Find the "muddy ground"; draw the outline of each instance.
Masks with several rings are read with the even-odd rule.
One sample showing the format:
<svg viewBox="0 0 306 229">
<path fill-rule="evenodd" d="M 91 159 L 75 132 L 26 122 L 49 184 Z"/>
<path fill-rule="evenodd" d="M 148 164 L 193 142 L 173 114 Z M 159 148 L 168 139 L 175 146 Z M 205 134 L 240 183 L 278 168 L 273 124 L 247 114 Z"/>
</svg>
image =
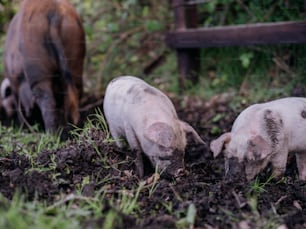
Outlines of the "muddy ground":
<svg viewBox="0 0 306 229">
<path fill-rule="evenodd" d="M 187 171 L 185 176 L 175 181 L 160 178 L 153 190 L 152 185 L 148 180 L 148 188 L 143 188 L 139 194 L 138 203 L 140 217 L 118 213 L 119 218 L 114 228 L 174 228 L 178 226 L 177 221 L 185 217 L 188 207 L 193 203 L 197 211 L 194 228 L 239 228 L 243 229 L 252 228 L 276 228 L 272 225 L 285 225 L 289 228 L 306 228 L 306 182 L 297 181 L 297 173 L 294 156 L 289 158 L 285 179 L 281 181 L 271 181 L 266 184 L 262 192 L 256 192 L 253 182 L 248 183 L 238 177 L 228 180 L 224 179 L 224 162 L 222 157 L 214 159 L 208 147 L 195 145 L 191 142 L 187 147 L 185 159 Z M 35 158 L 37 166 L 41 168 L 50 168 L 53 162 L 53 169 L 39 170 L 31 169 L 32 162 L 16 151 L 11 153 L 7 158 L 0 158 L 0 192 L 10 200 L 15 190 L 21 190 L 29 200 L 37 198 L 51 204 L 61 195 L 75 193 L 84 179 L 89 176 L 89 182 L 81 187 L 82 194 L 89 197 L 94 196 L 96 192 L 102 188 L 108 193 L 105 197 L 105 212 L 112 208 L 108 200 L 115 197 L 122 190 L 133 190 L 138 187 L 139 180 L 135 173 L 134 154 L 128 150 L 120 150 L 111 144 L 103 142 L 106 136 L 102 129 L 96 128 L 80 135 L 80 141 L 68 140 L 66 146 L 54 151 L 43 151 Z M 209 101 L 204 101 L 195 97 L 186 97 L 182 99 L 173 99 L 180 118 L 188 122 L 199 132 L 201 137 L 208 143 L 222 132 L 230 130 L 233 121 L 238 113 L 230 108 L 228 98 L 226 96 L 216 97 Z M 90 96 L 82 105 L 82 117 L 84 121 L 98 107 L 102 110 L 102 100 Z M 83 228 L 102 227 L 105 218 L 93 219 L 89 216 L 83 223 Z M 268 167 L 258 178 L 262 184 L 267 180 L 271 171 Z M 148 164 L 145 179 L 149 180 L 154 171 Z"/>
</svg>

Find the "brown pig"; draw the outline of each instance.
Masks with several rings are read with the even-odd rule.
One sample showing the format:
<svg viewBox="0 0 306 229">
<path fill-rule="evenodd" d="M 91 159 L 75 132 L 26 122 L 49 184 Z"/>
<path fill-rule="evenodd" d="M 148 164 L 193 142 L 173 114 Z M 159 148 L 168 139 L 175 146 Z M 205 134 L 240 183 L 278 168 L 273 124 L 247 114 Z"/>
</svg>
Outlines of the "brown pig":
<svg viewBox="0 0 306 229">
<path fill-rule="evenodd" d="M 25 111 L 30 112 L 35 102 L 39 108 L 42 115 L 46 131 L 50 132 L 54 132 L 61 126 L 69 122 L 77 124 L 79 120 L 79 100 L 82 94 L 82 78 L 83 64 L 85 53 L 85 35 L 81 20 L 71 4 L 68 0 L 50 0 L 46 1 L 36 0 L 24 0 L 21 4 L 20 8 L 10 24 L 7 34 L 4 49 L 4 57 L 5 77 L 9 79 L 15 99 L 15 104 L 21 103 Z"/>
<path fill-rule="evenodd" d="M 271 162 L 273 170 L 274 177 L 279 177 L 284 174 L 286 167 L 288 153 L 296 153 L 296 159 L 300 180 L 306 180 L 306 142 L 305 138 L 306 134 L 306 98 L 288 97 L 265 103 L 251 105 L 246 110 L 242 111 L 233 124 L 231 132 L 225 133 L 215 140 L 211 142 L 210 147 L 215 157 L 219 155 L 222 151 L 224 152 L 226 168 L 226 173 L 236 169 L 239 163 L 244 171 L 247 179 L 251 180 Z"/>
<path fill-rule="evenodd" d="M 142 152 L 149 158 L 153 166 L 157 166 L 160 171 L 164 171 L 166 176 L 176 177 L 180 175 L 184 172 L 184 156 L 186 144 L 186 133 L 191 133 L 196 143 L 204 144 L 203 141 L 191 126 L 185 122 L 179 120 L 174 106 L 168 97 L 160 91 L 138 78 L 130 76 L 123 76 L 114 79 L 108 84 L 105 95 L 104 102 L 104 112 L 110 131 L 118 146 L 122 147 L 121 137 L 127 141 L 131 149 L 136 150 L 137 154 L 136 165 L 139 176 L 142 177 L 144 173 L 143 169 Z"/>
</svg>

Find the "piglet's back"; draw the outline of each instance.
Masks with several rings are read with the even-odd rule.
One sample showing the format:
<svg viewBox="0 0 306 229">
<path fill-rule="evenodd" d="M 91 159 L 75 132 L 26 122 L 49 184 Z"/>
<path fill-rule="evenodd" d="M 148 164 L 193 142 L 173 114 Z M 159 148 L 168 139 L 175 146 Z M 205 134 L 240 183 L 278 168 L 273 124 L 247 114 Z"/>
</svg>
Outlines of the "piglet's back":
<svg viewBox="0 0 306 229">
<path fill-rule="evenodd" d="M 158 107 L 158 111 L 159 113 L 163 112 L 168 114 L 171 118 L 177 118 L 177 115 L 174 106 L 168 97 L 164 95 L 161 91 L 151 86 L 142 80 L 132 76 L 123 76 L 116 78 L 110 82 L 106 90 L 105 99 L 105 108 L 112 107 L 112 110 L 118 114 L 118 112 L 122 114 L 132 114 L 140 111 L 136 108 L 141 108 L 143 112 L 149 112 L 154 113 L 155 107 Z M 119 109 L 120 111 L 116 110 Z"/>
</svg>

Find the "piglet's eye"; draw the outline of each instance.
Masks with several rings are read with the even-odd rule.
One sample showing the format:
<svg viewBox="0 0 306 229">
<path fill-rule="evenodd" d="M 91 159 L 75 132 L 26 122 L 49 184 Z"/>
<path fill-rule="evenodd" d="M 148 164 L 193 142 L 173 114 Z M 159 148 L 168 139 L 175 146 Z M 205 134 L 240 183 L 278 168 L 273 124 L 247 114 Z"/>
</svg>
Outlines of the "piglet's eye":
<svg viewBox="0 0 306 229">
<path fill-rule="evenodd" d="M 252 140 L 248 140 L 247 143 L 250 147 L 254 147 L 255 145 L 255 144 Z"/>
<path fill-rule="evenodd" d="M 173 157 L 171 156 L 159 156 L 159 159 L 162 160 L 169 160 Z"/>
<path fill-rule="evenodd" d="M 158 146 L 160 151 L 167 152 L 172 152 L 173 150 L 173 148 L 169 147 L 165 147 L 160 145 Z"/>
</svg>

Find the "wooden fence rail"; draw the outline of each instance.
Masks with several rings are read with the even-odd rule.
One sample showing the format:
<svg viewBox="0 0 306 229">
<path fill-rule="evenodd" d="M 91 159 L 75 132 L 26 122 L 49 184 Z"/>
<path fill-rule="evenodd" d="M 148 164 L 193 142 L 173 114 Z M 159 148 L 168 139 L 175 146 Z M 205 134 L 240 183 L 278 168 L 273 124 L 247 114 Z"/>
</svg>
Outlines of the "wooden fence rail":
<svg viewBox="0 0 306 229">
<path fill-rule="evenodd" d="M 306 21 L 292 21 L 284 22 L 262 23 L 228 26 L 223 26 L 207 28 L 197 28 L 197 14 L 196 3 L 199 1 L 183 0 L 172 0 L 172 6 L 174 11 L 175 21 L 175 30 L 169 32 L 166 36 L 166 44 L 170 47 L 176 49 L 177 53 L 178 65 L 180 77 L 179 80 L 181 88 L 184 88 L 186 79 L 194 83 L 196 83 L 198 79 L 198 74 L 200 67 L 200 48 L 212 47 L 233 46 L 261 45 L 274 44 L 299 44 L 306 43 Z M 305 0 L 304 4 L 306 7 L 306 0 Z"/>
</svg>

